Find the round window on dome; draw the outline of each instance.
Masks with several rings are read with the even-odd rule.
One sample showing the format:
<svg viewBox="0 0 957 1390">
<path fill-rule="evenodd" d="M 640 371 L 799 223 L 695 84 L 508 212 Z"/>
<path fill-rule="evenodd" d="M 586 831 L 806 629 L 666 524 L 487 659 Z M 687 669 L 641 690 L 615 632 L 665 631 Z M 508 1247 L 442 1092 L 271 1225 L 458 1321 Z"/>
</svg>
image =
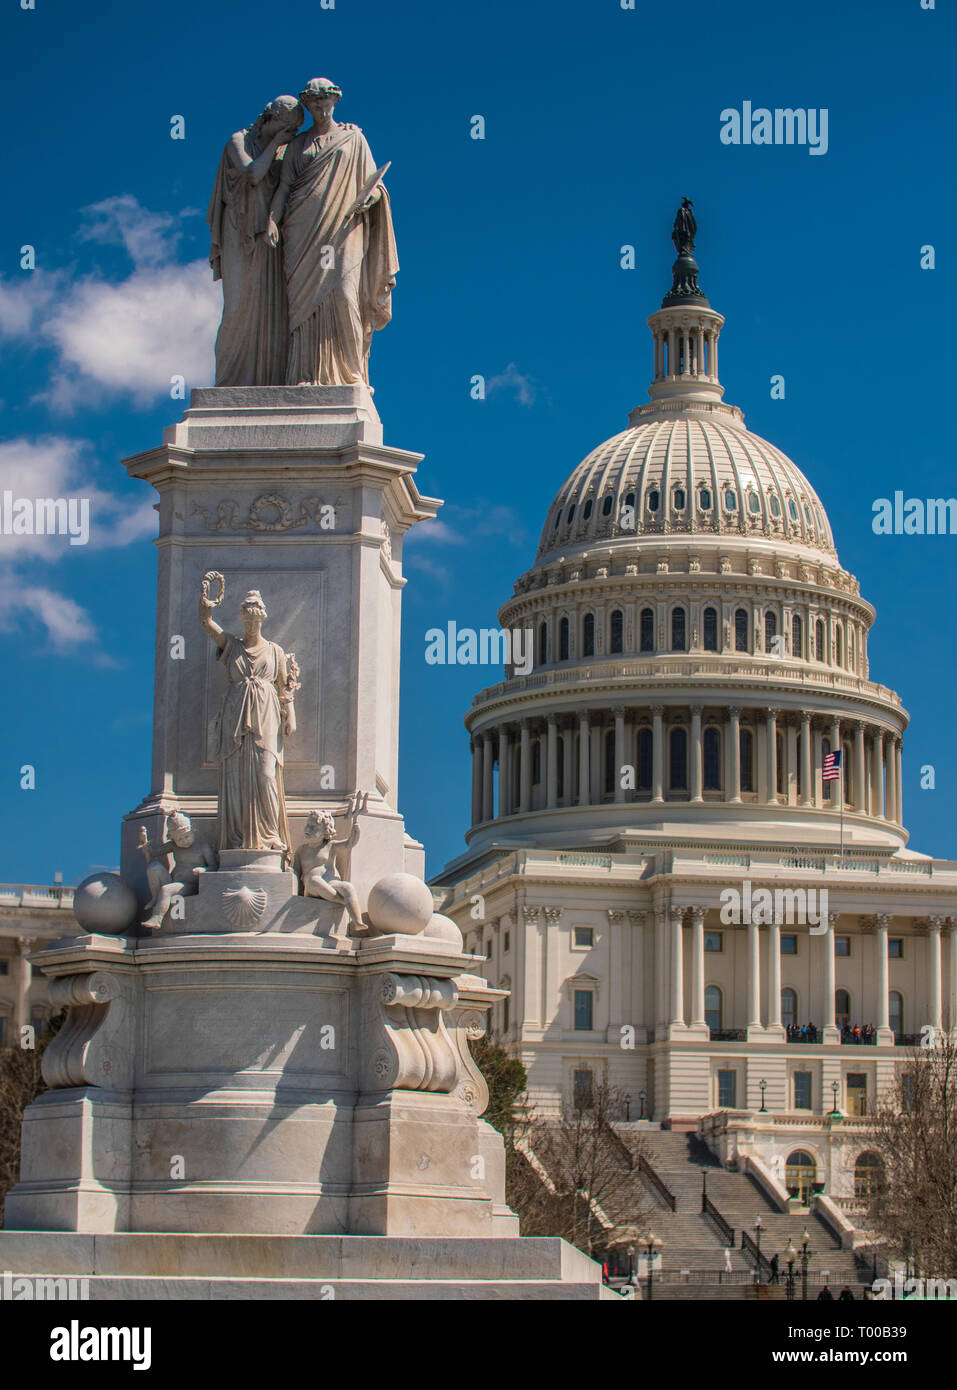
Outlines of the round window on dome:
<svg viewBox="0 0 957 1390">
<path fill-rule="evenodd" d="M 770 511 L 773 518 L 779 518 L 781 514 L 781 510 L 780 503 L 776 495 L 771 495 L 769 502 Z"/>
<path fill-rule="evenodd" d="M 592 500 L 590 499 L 585 502 L 583 513 L 583 519 L 588 520 L 592 512 L 593 504 Z"/>
<path fill-rule="evenodd" d="M 712 495 L 710 489 L 704 488 L 699 492 L 699 505 L 702 510 L 707 511 L 712 509 Z"/>
<path fill-rule="evenodd" d="M 737 494 L 733 489 L 727 489 L 724 495 L 725 506 L 728 511 L 735 511 L 737 508 Z"/>
<path fill-rule="evenodd" d="M 651 489 L 647 495 L 647 506 L 650 511 L 655 512 L 659 509 L 660 503 L 660 493 L 658 489 Z"/>
<path fill-rule="evenodd" d="M 748 509 L 752 514 L 756 514 L 760 512 L 760 498 L 756 492 L 752 491 L 748 493 Z"/>
<path fill-rule="evenodd" d="M 602 508 L 602 515 L 606 516 L 610 515 L 613 504 L 613 498 L 611 494 L 608 494 L 604 500 Z"/>
<path fill-rule="evenodd" d="M 796 522 L 799 517 L 797 506 L 793 499 L 789 499 L 788 504 L 788 509 L 791 519 Z"/>
<path fill-rule="evenodd" d="M 684 510 L 686 503 L 686 495 L 685 490 L 681 488 L 676 488 L 673 494 L 673 505 L 676 510 Z"/>
</svg>

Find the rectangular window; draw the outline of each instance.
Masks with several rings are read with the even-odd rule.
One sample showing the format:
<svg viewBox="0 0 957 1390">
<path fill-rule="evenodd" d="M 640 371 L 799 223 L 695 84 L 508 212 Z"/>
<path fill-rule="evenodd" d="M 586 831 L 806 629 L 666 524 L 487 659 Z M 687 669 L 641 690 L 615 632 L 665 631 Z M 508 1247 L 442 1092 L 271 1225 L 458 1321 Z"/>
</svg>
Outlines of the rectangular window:
<svg viewBox="0 0 957 1390">
<path fill-rule="evenodd" d="M 718 1070 L 718 1108 L 736 1108 L 736 1072 L 732 1070 Z"/>
<path fill-rule="evenodd" d="M 812 1110 L 812 1072 L 801 1071 L 794 1074 L 794 1107 L 798 1110 Z"/>
<path fill-rule="evenodd" d="M 503 1030 L 507 1035 L 510 1025 L 510 999 L 506 998 L 502 1004 Z"/>
<path fill-rule="evenodd" d="M 6 976 L 8 973 L 8 962 L 4 960 L 0 960 L 0 976 Z"/>
<path fill-rule="evenodd" d="M 5 1017 L 0 1016 L 0 1047 L 6 1046 L 6 1031 L 7 1021 Z"/>
<path fill-rule="evenodd" d="M 593 1002 L 594 996 L 592 990 L 574 990 L 574 1028 L 578 1031 L 593 1031 Z"/>
<path fill-rule="evenodd" d="M 903 954 L 903 938 L 889 938 L 888 943 L 888 954 L 889 958 L 902 958 Z"/>
<path fill-rule="evenodd" d="M 797 944 L 797 936 L 794 934 L 782 934 L 780 948 L 782 955 L 797 955 L 798 951 Z"/>
<path fill-rule="evenodd" d="M 851 953 L 851 939 L 847 936 L 837 936 L 835 939 L 835 956 L 849 957 Z"/>
<path fill-rule="evenodd" d="M 575 1071 L 573 1075 L 573 1091 L 575 1108 L 579 1110 L 589 1109 L 592 1103 L 593 1083 L 593 1075 L 590 1070 L 584 1069 Z"/>
<path fill-rule="evenodd" d="M 723 949 L 723 934 L 719 932 L 705 932 L 704 937 L 704 950 L 707 952 L 721 952 Z"/>
<path fill-rule="evenodd" d="M 585 926 L 577 926 L 573 928 L 573 943 L 576 948 L 583 949 L 590 949 L 594 944 L 594 928 Z"/>
<path fill-rule="evenodd" d="M 510 933 L 507 929 L 504 933 L 503 950 L 507 954 L 510 949 Z"/>
</svg>

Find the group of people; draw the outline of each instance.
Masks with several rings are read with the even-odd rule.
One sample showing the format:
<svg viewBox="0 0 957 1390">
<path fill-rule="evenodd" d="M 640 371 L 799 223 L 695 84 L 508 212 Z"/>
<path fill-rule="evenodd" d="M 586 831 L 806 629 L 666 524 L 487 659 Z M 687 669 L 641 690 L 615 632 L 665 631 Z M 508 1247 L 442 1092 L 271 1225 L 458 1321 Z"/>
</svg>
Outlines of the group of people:
<svg viewBox="0 0 957 1390">
<path fill-rule="evenodd" d="M 813 1023 L 809 1022 L 803 1025 L 793 1024 L 787 1026 L 787 1041 L 797 1043 L 815 1043 L 819 1041 L 819 1030 Z"/>
<path fill-rule="evenodd" d="M 874 1025 L 866 1023 L 863 1027 L 856 1025 L 852 1028 L 848 1023 L 841 1027 L 841 1043 L 846 1044 L 875 1044 L 877 1031 Z"/>
<path fill-rule="evenodd" d="M 862 1025 L 842 1024 L 840 1040 L 842 1044 L 875 1044 L 877 1028 L 870 1023 Z M 821 1030 L 811 1022 L 802 1025 L 794 1024 L 787 1025 L 786 1034 L 788 1043 L 815 1043 L 821 1040 L 820 1035 Z"/>
</svg>

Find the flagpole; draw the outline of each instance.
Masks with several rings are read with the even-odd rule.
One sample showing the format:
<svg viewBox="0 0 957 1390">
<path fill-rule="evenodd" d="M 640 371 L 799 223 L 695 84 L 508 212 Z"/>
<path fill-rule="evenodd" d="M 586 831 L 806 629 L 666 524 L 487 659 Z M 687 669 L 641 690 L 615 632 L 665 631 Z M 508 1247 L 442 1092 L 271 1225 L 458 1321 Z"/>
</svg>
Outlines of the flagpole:
<svg viewBox="0 0 957 1390">
<path fill-rule="evenodd" d="M 841 792 L 840 817 L 840 863 L 843 867 L 844 821 L 844 777 L 843 756 L 840 763 L 840 776 L 839 780 Z"/>
</svg>

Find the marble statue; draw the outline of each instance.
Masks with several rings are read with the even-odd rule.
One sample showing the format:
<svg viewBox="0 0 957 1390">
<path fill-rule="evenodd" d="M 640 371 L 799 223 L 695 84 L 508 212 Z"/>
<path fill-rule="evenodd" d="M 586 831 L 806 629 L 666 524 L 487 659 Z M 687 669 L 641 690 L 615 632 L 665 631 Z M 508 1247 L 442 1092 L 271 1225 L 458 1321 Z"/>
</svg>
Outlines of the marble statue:
<svg viewBox="0 0 957 1390">
<path fill-rule="evenodd" d="M 224 599 L 225 585 L 221 575 L 211 571 L 204 577 L 199 605 L 200 624 L 216 644 L 227 675 L 227 685 L 217 720 L 217 758 L 220 769 L 219 796 L 219 837 L 221 850 L 242 848 L 281 851 L 285 859 L 290 855 L 283 786 L 283 737 L 295 733 L 294 693 L 300 688 L 295 655 L 262 637 L 261 629 L 267 613 L 259 590 L 248 591 L 239 610 L 245 633 L 241 638 L 226 632 L 211 618 L 212 609 Z M 211 585 L 218 582 L 218 597 L 211 597 Z"/>
<path fill-rule="evenodd" d="M 332 119 L 342 91 L 326 78 L 315 78 L 309 82 L 298 98 L 313 119 L 313 125 L 290 142 L 283 158 L 279 185 L 271 206 L 266 241 L 278 247 L 281 231 L 290 338 L 285 380 L 289 384 L 349 385 L 368 382 L 368 358 L 373 333 L 391 319 L 391 294 L 398 265 L 389 198 L 365 138 L 357 126 Z"/>
<path fill-rule="evenodd" d="M 300 881 L 303 896 L 316 897 L 345 906 L 352 929 L 356 932 L 364 932 L 368 929 L 362 921 L 359 900 L 353 885 L 337 876 L 336 860 L 340 851 L 351 846 L 357 841 L 359 833 L 357 818 L 360 807 L 360 796 L 357 792 L 350 800 L 347 816 L 350 823 L 348 833 L 340 838 L 335 838 L 335 824 L 331 813 L 313 809 L 309 814 L 304 830 L 306 841 L 296 852 L 293 868 Z"/>
<path fill-rule="evenodd" d="M 285 382 L 288 341 L 288 318 L 281 252 L 267 238 L 270 205 L 279 183 L 280 149 L 293 138 L 304 117 L 303 109 L 294 97 L 280 96 L 270 103 L 252 126 L 234 133 L 225 147 L 217 171 L 207 215 L 211 239 L 210 258 L 214 279 L 223 279 L 223 315 L 215 346 L 216 386 L 278 385 Z"/>
<path fill-rule="evenodd" d="M 145 828 L 141 828 L 138 847 L 147 860 L 147 878 L 152 896 L 146 910 L 147 915 L 141 925 L 151 928 L 160 927 L 174 897 L 183 897 L 196 894 L 198 890 L 198 875 L 208 870 L 216 870 L 218 866 L 216 853 L 207 843 L 197 840 L 191 826 L 190 817 L 177 811 L 168 817 L 166 829 L 169 838 L 157 847 L 152 846 Z M 168 856 L 172 857 L 172 871 L 163 860 Z"/>
</svg>

